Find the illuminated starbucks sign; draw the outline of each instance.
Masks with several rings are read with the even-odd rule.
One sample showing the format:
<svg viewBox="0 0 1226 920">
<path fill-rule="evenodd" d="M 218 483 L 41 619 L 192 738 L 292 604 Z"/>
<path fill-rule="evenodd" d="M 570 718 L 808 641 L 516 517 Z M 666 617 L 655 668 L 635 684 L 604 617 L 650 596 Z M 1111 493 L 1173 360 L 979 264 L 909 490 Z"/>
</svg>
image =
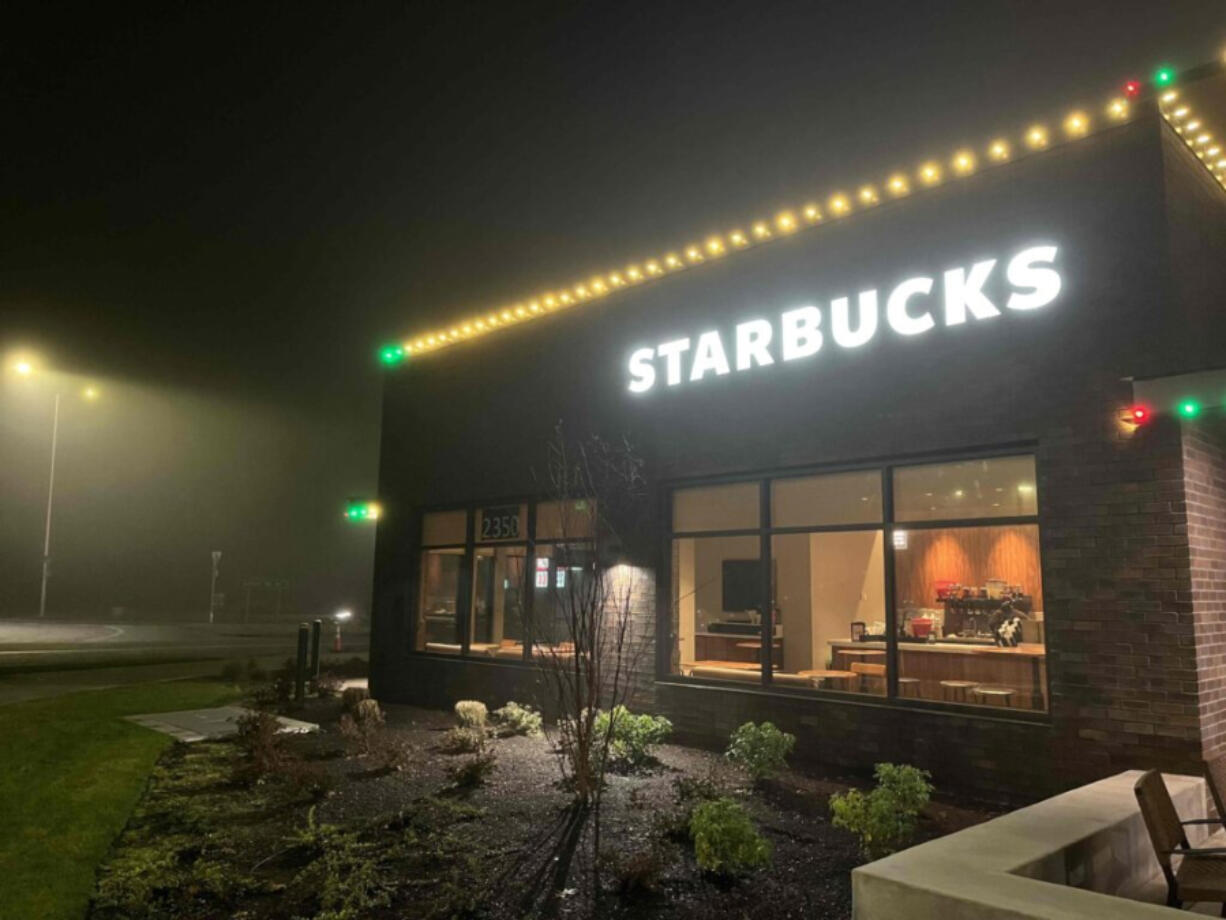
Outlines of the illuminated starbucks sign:
<svg viewBox="0 0 1226 920">
<path fill-rule="evenodd" d="M 730 335 L 715 329 L 633 350 L 628 359 L 629 392 L 643 394 L 660 384 L 670 387 L 699 383 L 707 378 L 745 372 L 782 363 L 816 358 L 829 339 L 835 347 L 852 350 L 870 343 L 879 333 L 918 338 L 940 325 L 949 327 L 998 319 L 1009 311 L 1032 311 L 1046 307 L 1058 297 L 1063 281 L 1056 265 L 1058 246 L 1045 244 L 1027 247 L 1010 256 L 1002 269 L 1008 290 L 994 301 L 984 289 L 998 272 L 999 258 L 990 258 L 945 270 L 938 275 L 919 275 L 900 281 L 882 298 L 877 288 L 859 291 L 853 308 L 850 296 L 831 299 L 826 310 L 813 303 L 783 310 L 775 318 L 751 317 L 737 324 Z"/>
</svg>

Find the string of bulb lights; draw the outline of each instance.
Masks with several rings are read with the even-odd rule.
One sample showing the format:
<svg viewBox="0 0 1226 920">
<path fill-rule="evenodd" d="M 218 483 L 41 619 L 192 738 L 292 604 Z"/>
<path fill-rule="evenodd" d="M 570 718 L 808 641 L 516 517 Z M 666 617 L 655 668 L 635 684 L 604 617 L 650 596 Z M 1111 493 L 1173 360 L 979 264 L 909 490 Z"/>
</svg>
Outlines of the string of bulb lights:
<svg viewBox="0 0 1226 920">
<path fill-rule="evenodd" d="M 981 148 L 962 147 L 947 157 L 924 160 L 913 171 L 899 171 L 850 191 L 836 191 L 798 207 L 781 209 L 772 219 L 758 219 L 744 226 L 617 269 L 411 337 L 401 343 L 384 345 L 378 354 L 383 365 L 395 366 L 410 358 L 429 353 L 602 298 L 621 289 L 641 285 L 729 255 L 787 237 L 802 230 L 928 189 L 1064 144 L 1073 143 L 1130 119 L 1135 103 L 1155 95 L 1160 112 L 1217 181 L 1226 189 L 1226 155 L 1175 88 L 1180 76 L 1172 67 L 1164 66 L 1155 71 L 1148 84 L 1128 79 L 1096 115 L 1080 108 L 1068 112 L 1055 128 L 1044 122 L 1032 123 L 1018 134 L 996 136 Z M 1218 66 L 1226 65 L 1226 52 Z"/>
</svg>

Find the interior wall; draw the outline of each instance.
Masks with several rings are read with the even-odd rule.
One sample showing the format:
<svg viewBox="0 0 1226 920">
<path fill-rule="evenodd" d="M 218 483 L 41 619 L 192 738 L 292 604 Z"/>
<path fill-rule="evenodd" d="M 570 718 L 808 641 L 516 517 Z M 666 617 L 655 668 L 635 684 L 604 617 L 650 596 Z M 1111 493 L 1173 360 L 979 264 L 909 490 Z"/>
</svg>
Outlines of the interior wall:
<svg viewBox="0 0 1226 920">
<path fill-rule="evenodd" d="M 988 578 L 999 578 L 1011 584 L 1019 585 L 1036 599 L 1036 609 L 1042 609 L 1042 579 L 1039 552 L 1039 534 L 1036 524 L 907 531 L 908 549 L 895 549 L 895 574 L 899 603 L 911 602 L 920 607 L 933 607 L 936 603 L 936 582 L 946 580 L 970 586 L 983 586 Z"/>
<path fill-rule="evenodd" d="M 849 638 L 851 622 L 859 620 L 868 623 L 885 618 L 883 535 L 881 531 L 809 534 L 812 603 L 811 658 L 815 667 L 826 668 L 829 662 L 829 641 Z"/>
<path fill-rule="evenodd" d="M 675 633 L 677 637 L 679 662 L 693 662 L 695 658 L 696 600 L 694 579 L 695 573 L 694 539 L 678 539 L 673 542 L 673 582 L 675 594 Z"/>
</svg>

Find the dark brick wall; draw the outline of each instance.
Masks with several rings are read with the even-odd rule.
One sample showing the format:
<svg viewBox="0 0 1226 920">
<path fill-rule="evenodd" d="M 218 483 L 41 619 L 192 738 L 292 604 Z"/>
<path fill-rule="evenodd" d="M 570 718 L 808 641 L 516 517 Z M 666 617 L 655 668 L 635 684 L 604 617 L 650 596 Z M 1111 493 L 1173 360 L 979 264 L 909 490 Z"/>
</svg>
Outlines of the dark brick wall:
<svg viewBox="0 0 1226 920">
<path fill-rule="evenodd" d="M 1191 603 L 1195 631 L 1200 733 L 1201 744 L 1206 759 L 1226 753 L 1226 423 L 1215 419 L 1185 423 L 1183 435 L 1184 482 L 1191 561 Z"/>
</svg>

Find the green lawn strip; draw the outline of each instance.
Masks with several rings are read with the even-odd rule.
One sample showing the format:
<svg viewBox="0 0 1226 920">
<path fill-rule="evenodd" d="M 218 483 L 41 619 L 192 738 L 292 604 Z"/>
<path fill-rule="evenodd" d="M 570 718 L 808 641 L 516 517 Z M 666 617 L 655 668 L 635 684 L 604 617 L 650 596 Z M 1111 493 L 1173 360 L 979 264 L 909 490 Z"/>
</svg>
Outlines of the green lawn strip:
<svg viewBox="0 0 1226 920">
<path fill-rule="evenodd" d="M 0 918 L 41 918 L 45 920 L 78 920 L 83 916 L 94 884 L 95 871 L 138 800 L 155 761 L 173 739 L 123 720 L 124 715 L 215 706 L 231 702 L 241 694 L 238 688 L 217 682 L 175 681 L 80 693 L 0 707 L 0 850 Z"/>
</svg>

